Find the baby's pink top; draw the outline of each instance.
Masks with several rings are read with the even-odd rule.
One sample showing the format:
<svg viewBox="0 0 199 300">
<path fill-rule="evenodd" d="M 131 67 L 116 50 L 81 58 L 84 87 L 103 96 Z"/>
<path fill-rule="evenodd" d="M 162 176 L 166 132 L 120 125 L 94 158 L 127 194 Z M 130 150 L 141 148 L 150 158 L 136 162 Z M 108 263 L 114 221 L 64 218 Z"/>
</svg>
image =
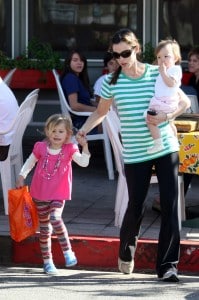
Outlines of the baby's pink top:
<svg viewBox="0 0 199 300">
<path fill-rule="evenodd" d="M 63 154 L 61 158 L 61 162 L 54 176 L 50 176 L 50 179 L 47 179 L 46 169 L 44 168 L 44 164 L 47 152 L 47 142 L 38 142 L 34 144 L 33 153 L 38 160 L 34 173 L 31 184 L 30 189 L 31 196 L 36 199 L 44 201 L 53 200 L 71 200 L 72 182 L 72 167 L 71 165 L 72 157 L 75 152 L 79 152 L 77 145 L 71 143 L 63 145 L 62 150 Z M 48 173 L 52 174 L 59 155 L 60 154 L 54 155 L 49 154 L 48 159 L 47 167 Z"/>
</svg>

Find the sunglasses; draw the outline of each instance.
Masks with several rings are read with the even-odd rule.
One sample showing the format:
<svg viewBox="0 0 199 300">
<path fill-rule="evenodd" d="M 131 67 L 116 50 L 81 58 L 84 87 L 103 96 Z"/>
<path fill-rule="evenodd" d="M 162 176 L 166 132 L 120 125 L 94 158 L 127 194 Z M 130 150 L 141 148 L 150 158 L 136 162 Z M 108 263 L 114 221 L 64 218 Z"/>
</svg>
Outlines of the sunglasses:
<svg viewBox="0 0 199 300">
<path fill-rule="evenodd" d="M 126 58 L 130 57 L 133 51 L 133 49 L 136 47 L 134 47 L 131 49 L 125 50 L 119 53 L 117 52 L 112 52 L 113 58 L 115 59 L 119 59 L 120 57 L 120 56 L 124 58 Z"/>
</svg>

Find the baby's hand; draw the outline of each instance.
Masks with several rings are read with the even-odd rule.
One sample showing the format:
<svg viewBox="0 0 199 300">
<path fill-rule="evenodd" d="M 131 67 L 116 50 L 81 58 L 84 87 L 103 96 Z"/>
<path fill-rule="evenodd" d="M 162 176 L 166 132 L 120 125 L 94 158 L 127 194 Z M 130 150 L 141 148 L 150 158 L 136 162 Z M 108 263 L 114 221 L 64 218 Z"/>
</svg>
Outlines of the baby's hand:
<svg viewBox="0 0 199 300">
<path fill-rule="evenodd" d="M 19 175 L 19 176 L 16 182 L 16 188 L 22 188 L 24 185 L 24 180 L 23 176 Z"/>
<path fill-rule="evenodd" d="M 166 73 L 167 68 L 165 64 L 163 63 L 159 65 L 159 70 L 160 74 L 165 73 Z"/>
</svg>

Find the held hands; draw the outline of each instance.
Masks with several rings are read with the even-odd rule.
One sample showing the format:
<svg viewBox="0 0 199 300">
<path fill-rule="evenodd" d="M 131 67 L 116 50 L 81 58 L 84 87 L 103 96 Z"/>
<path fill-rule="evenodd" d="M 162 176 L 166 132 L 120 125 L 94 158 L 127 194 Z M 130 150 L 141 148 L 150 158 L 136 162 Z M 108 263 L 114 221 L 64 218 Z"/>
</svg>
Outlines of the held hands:
<svg viewBox="0 0 199 300">
<path fill-rule="evenodd" d="M 83 148 L 87 143 L 87 142 L 86 138 L 82 136 L 77 136 L 79 137 L 76 136 L 77 141 Z"/>
<path fill-rule="evenodd" d="M 16 188 L 18 189 L 23 187 L 24 185 L 24 180 L 23 176 L 19 175 L 19 176 L 16 182 Z"/>
<path fill-rule="evenodd" d="M 83 152 L 88 153 L 86 154 L 90 155 L 89 148 L 88 150 L 88 145 L 85 132 L 80 130 L 80 132 L 79 130 L 76 136 L 76 139 L 77 141 L 82 147 Z"/>
<path fill-rule="evenodd" d="M 76 137 L 77 142 L 78 140 L 78 144 L 80 139 L 80 142 L 82 138 L 86 139 L 86 133 L 82 130 L 81 129 L 77 132 Z"/>
</svg>

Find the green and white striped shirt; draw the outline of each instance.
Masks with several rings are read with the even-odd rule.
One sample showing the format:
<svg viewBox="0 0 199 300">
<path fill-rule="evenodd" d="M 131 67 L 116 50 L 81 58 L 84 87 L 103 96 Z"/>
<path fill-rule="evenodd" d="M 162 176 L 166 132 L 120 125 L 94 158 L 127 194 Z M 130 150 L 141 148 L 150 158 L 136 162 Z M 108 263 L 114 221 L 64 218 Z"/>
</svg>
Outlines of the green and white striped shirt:
<svg viewBox="0 0 199 300">
<path fill-rule="evenodd" d="M 123 147 L 123 152 L 124 162 L 128 164 L 141 162 L 153 159 L 179 150 L 179 144 L 177 139 L 174 135 L 171 127 L 168 122 L 164 122 L 159 125 L 164 146 L 164 150 L 160 152 L 152 154 L 147 154 L 147 149 L 153 145 L 153 140 L 145 120 L 144 113 L 148 108 L 150 100 L 154 94 L 154 89 L 156 78 L 159 74 L 157 66 L 146 64 L 145 72 L 141 77 L 134 79 L 127 76 L 122 72 L 120 74 L 116 84 L 109 85 L 111 74 L 107 76 L 103 83 L 101 93 L 101 97 L 106 100 L 114 98 L 117 108 L 121 125 L 121 132 Z"/>
</svg>

